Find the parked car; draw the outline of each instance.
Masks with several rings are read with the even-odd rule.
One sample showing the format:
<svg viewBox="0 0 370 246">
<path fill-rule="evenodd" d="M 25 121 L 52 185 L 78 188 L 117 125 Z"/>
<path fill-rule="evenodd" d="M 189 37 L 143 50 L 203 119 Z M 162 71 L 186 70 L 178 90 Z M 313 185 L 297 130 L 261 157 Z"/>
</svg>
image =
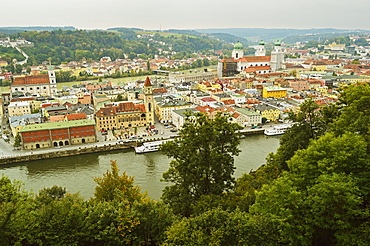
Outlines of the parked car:
<svg viewBox="0 0 370 246">
<path fill-rule="evenodd" d="M 169 131 L 173 132 L 177 132 L 177 129 L 172 129 Z"/>
</svg>

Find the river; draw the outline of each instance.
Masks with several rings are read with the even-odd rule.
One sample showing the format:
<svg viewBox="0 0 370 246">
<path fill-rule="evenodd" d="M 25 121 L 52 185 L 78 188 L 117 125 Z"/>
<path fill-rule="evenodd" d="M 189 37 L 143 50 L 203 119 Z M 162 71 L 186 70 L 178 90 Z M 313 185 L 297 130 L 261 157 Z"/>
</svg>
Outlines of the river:
<svg viewBox="0 0 370 246">
<path fill-rule="evenodd" d="M 137 155 L 133 150 L 125 150 L 107 153 L 100 153 L 45 160 L 8 165 L 0 167 L 0 174 L 4 174 L 13 180 L 19 180 L 23 182 L 25 190 L 31 191 L 37 193 L 40 189 L 57 185 L 66 188 L 68 193 L 75 193 L 79 192 L 81 196 L 87 199 L 93 195 L 96 184 L 93 180 L 94 177 L 101 177 L 110 167 L 110 160 L 116 160 L 121 173 L 124 171 L 129 175 L 134 177 L 135 183 L 141 187 L 142 191 L 147 191 L 149 196 L 155 200 L 159 200 L 163 189 L 167 184 L 160 181 L 163 172 L 168 170 L 170 159 L 158 152 Z M 240 148 L 242 152 L 235 159 L 235 163 L 236 169 L 234 175 L 237 178 L 251 170 L 256 170 L 261 164 L 265 163 L 265 159 L 268 153 L 275 152 L 279 145 L 279 136 L 266 136 L 262 134 L 248 136 L 241 141 Z"/>
</svg>

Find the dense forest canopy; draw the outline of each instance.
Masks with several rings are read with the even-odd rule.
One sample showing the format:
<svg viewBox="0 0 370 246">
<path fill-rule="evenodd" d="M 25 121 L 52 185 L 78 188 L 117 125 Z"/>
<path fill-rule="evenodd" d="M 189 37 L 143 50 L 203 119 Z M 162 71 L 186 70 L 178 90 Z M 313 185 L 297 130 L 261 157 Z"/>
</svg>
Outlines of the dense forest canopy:
<svg viewBox="0 0 370 246">
<path fill-rule="evenodd" d="M 151 58 L 160 53 L 159 48 L 163 51 L 174 51 L 180 54 L 202 53 L 207 54 L 213 54 L 215 50 L 223 49 L 224 48 L 228 49 L 232 47 L 224 42 L 207 36 L 202 37 L 186 35 L 161 35 L 155 32 L 153 37 L 149 35 L 143 35 L 139 39 L 138 35 L 140 32 L 122 28 L 118 28 L 113 30 L 108 31 L 92 30 L 94 31 L 78 30 L 71 30 L 35 31 L 22 32 L 10 35 L 11 39 L 23 38 L 34 43 L 34 47 L 26 47 L 22 48 L 29 56 L 28 65 L 38 65 L 45 61 L 50 61 L 55 65 L 65 62 L 74 61 L 79 61 L 83 58 L 90 60 L 98 60 L 104 56 L 109 56 L 113 60 L 123 58 L 129 58 L 131 59 L 140 55 Z"/>
</svg>

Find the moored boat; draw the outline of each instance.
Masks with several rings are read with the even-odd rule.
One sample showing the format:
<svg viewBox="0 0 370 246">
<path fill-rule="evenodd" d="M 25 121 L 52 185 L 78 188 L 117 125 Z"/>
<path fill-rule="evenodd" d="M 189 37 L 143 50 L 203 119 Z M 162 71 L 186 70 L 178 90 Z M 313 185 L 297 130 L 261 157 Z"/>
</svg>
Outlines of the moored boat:
<svg viewBox="0 0 370 246">
<path fill-rule="evenodd" d="M 281 125 L 277 125 L 270 129 L 266 129 L 264 130 L 264 134 L 269 136 L 278 135 L 284 134 L 287 129 L 291 127 L 291 125 L 289 124 L 283 124 Z"/>
<path fill-rule="evenodd" d="M 142 146 L 139 146 L 134 148 L 136 153 L 139 154 L 143 153 L 154 152 L 159 150 L 159 146 L 164 143 L 169 141 L 173 141 L 173 139 L 166 139 L 168 140 L 163 140 L 148 142 L 144 142 Z"/>
</svg>

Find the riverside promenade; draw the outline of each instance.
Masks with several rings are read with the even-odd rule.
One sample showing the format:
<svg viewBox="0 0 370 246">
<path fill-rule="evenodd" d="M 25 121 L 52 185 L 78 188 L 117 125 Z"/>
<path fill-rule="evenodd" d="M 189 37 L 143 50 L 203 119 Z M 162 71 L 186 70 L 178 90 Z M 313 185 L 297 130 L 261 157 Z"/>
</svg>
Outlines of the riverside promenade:
<svg viewBox="0 0 370 246">
<path fill-rule="evenodd" d="M 60 148 L 43 148 L 31 150 L 15 150 L 11 140 L 8 144 L 2 139 L 0 139 L 0 165 L 6 165 L 24 162 L 63 157 L 101 152 L 105 152 L 129 149 L 142 144 L 142 142 L 153 141 L 171 138 L 178 133 L 171 132 L 160 124 L 156 125 L 157 129 L 163 134 L 159 134 L 150 136 L 144 136 L 144 129 L 139 129 L 138 136 L 143 135 L 142 140 L 122 143 L 112 135 L 110 131 L 107 136 L 102 136 L 101 133 L 97 133 L 98 142 L 75 145 L 64 146 Z M 242 135 L 257 134 L 261 134 L 264 130 L 263 128 L 251 129 L 247 128 L 239 131 Z"/>
</svg>

